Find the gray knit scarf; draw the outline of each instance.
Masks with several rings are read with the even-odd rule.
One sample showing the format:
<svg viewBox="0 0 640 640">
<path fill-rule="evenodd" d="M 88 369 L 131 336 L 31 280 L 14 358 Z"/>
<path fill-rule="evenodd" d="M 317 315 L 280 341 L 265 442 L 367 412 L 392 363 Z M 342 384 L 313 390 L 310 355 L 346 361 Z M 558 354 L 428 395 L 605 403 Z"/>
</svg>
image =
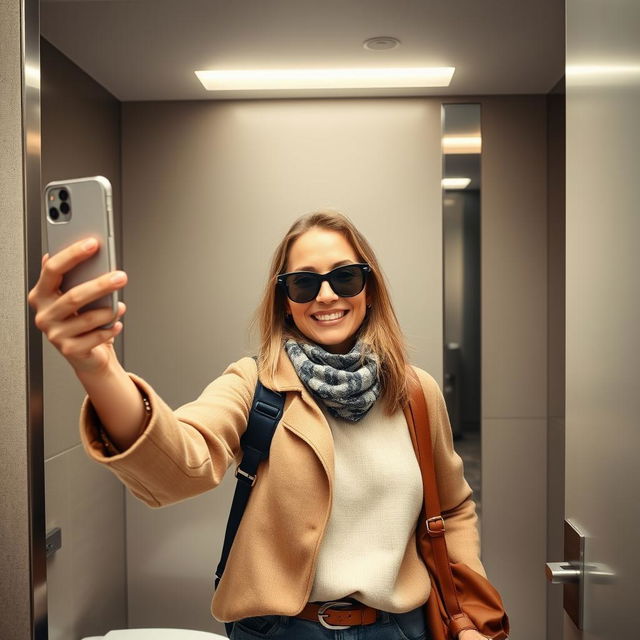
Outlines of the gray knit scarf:
<svg viewBox="0 0 640 640">
<path fill-rule="evenodd" d="M 332 416 L 354 422 L 358 421 L 365 416 L 380 394 L 381 388 L 378 373 L 379 357 L 359 339 L 351 350 L 345 354 L 335 354 L 328 352 L 316 343 L 309 343 L 288 339 L 284 345 L 288 355 L 300 379 L 311 393 L 322 401 Z M 361 367 L 357 363 L 364 349 L 366 354 L 364 363 Z"/>
</svg>

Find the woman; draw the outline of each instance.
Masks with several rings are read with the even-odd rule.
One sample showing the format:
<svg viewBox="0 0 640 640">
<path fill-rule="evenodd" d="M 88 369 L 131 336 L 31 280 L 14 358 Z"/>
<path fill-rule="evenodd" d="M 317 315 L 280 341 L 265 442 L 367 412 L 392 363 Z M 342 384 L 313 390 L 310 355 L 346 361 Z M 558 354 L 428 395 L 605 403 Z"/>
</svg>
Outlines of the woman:
<svg viewBox="0 0 640 640">
<path fill-rule="evenodd" d="M 41 275 L 28 300 L 36 310 L 36 324 L 68 360 L 87 392 L 80 418 L 82 441 L 89 456 L 111 469 L 138 498 L 156 508 L 217 487 L 230 465 L 242 461 L 240 438 L 245 430 L 258 377 L 269 388 L 286 393 L 284 412 L 273 438 L 269 458 L 260 465 L 253 490 L 212 604 L 211 612 L 218 621 L 236 621 L 231 637 L 240 640 L 259 637 L 307 640 L 330 638 L 381 640 L 421 640 L 429 636 L 422 607 L 431 592 L 428 572 L 416 549 L 415 532 L 423 497 L 421 475 L 402 408 L 407 400 L 406 349 L 378 262 L 371 247 L 345 215 L 326 211 L 299 217 L 275 251 L 266 290 L 256 316 L 261 335 L 259 359 L 245 357 L 229 365 L 194 401 L 172 411 L 146 381 L 122 368 L 111 345 L 123 326 L 118 320 L 110 329 L 97 328 L 112 320 L 108 308 L 77 314 L 79 307 L 127 284 L 124 272 L 106 274 L 62 294 L 59 287 L 63 274 L 96 251 L 95 243 L 75 244 L 51 257 L 44 255 Z M 436 381 L 424 370 L 414 367 L 426 397 L 450 557 L 486 576 L 480 560 L 475 508 L 459 455 L 455 454 L 445 403 Z M 463 629 L 458 636 L 464 640 L 485 638 L 474 629 Z M 126 306 L 120 301 L 117 319 L 123 315 Z"/>
</svg>

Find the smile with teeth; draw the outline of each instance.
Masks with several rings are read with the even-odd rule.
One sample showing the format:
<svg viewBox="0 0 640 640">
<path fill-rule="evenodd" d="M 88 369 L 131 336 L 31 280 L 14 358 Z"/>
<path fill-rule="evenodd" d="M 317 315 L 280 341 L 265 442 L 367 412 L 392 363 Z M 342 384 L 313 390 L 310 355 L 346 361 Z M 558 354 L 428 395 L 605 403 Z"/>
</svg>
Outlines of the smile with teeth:
<svg viewBox="0 0 640 640">
<path fill-rule="evenodd" d="M 330 314 L 313 314 L 312 318 L 318 322 L 325 324 L 337 323 L 346 315 L 347 311 L 343 310 L 344 311 L 337 312 Z"/>
</svg>

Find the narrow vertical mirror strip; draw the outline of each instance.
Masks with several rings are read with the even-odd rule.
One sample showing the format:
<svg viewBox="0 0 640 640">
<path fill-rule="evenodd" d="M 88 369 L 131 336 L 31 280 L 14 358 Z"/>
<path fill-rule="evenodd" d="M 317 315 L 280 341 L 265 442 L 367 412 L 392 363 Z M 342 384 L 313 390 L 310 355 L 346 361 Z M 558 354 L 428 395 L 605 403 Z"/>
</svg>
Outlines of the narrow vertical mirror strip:
<svg viewBox="0 0 640 640">
<path fill-rule="evenodd" d="M 458 452 L 464 460 L 465 475 L 473 490 L 479 520 L 481 516 L 481 454 L 480 450 L 481 404 L 480 261 L 480 201 L 481 149 L 480 104 L 442 104 L 442 140 L 443 162 L 442 190 L 443 196 L 443 240 L 444 386 L 443 390 Z"/>
</svg>

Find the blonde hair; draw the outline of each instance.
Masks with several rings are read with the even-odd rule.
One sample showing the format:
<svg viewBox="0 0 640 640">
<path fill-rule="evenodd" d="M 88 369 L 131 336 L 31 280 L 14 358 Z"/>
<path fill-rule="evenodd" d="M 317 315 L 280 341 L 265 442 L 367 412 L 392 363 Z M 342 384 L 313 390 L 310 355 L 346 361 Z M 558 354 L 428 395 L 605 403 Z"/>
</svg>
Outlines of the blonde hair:
<svg viewBox="0 0 640 640">
<path fill-rule="evenodd" d="M 288 338 L 309 343 L 308 338 L 299 331 L 293 322 L 286 322 L 285 291 L 275 283 L 277 276 L 285 272 L 290 248 L 297 238 L 313 227 L 341 232 L 358 255 L 359 261 L 368 263 L 372 269 L 367 278 L 366 289 L 371 305 L 358 331 L 357 339 L 361 339 L 379 357 L 379 370 L 382 392 L 380 397 L 388 415 L 405 406 L 408 398 L 407 366 L 409 362 L 407 352 L 408 347 L 391 302 L 386 281 L 373 250 L 367 241 L 347 216 L 339 212 L 330 210 L 320 210 L 300 216 L 292 225 L 274 252 L 263 297 L 249 325 L 252 330 L 259 324 L 260 344 L 258 359 L 258 369 L 261 380 L 267 387 L 272 385 L 281 351 Z"/>
</svg>

